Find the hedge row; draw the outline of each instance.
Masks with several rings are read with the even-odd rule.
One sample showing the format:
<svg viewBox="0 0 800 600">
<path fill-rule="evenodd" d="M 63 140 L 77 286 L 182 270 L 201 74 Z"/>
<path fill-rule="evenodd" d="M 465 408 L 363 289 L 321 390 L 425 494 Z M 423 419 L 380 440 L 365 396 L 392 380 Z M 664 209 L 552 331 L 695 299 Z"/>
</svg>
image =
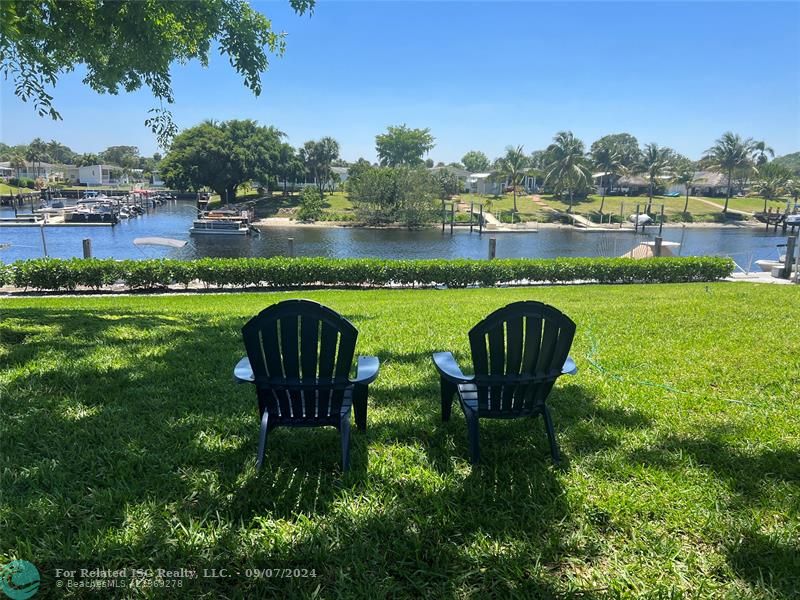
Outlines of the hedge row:
<svg viewBox="0 0 800 600">
<path fill-rule="evenodd" d="M 130 289 L 148 289 L 176 284 L 189 285 L 196 281 L 207 287 L 261 287 L 294 288 L 306 286 L 380 286 L 395 285 L 418 286 L 445 285 L 456 288 L 476 284 L 487 286 L 515 282 L 555 282 L 590 281 L 602 283 L 654 283 L 713 281 L 731 275 L 734 263 L 729 259 L 712 257 L 667 258 L 638 260 L 617 258 L 500 259 L 491 261 L 465 260 L 391 260 L 369 259 L 277 258 L 209 258 L 187 261 L 169 259 L 116 261 L 112 259 L 34 259 L 0 266 L 0 286 L 9 285 L 27 289 L 63 291 L 82 287 L 98 289 L 120 282 Z"/>
</svg>

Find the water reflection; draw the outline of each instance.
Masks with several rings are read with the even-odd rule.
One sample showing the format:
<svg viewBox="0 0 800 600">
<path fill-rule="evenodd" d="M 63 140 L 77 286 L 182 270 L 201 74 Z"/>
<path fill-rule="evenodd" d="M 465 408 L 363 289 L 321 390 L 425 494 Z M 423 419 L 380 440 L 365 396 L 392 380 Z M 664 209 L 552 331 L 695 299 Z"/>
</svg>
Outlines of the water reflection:
<svg viewBox="0 0 800 600">
<path fill-rule="evenodd" d="M 397 229 L 311 228 L 268 228 L 260 237 L 216 236 L 189 236 L 188 231 L 196 210 L 191 202 L 174 202 L 112 227 L 53 227 L 44 229 L 49 256 L 64 258 L 82 256 L 82 239 L 91 238 L 94 256 L 120 259 L 170 256 L 178 258 L 191 258 L 209 256 L 231 257 L 244 256 L 251 257 L 285 255 L 288 251 L 288 237 L 294 238 L 295 254 L 302 256 L 401 258 L 487 258 L 489 234 L 480 235 L 463 230 L 444 234 L 437 228 L 414 231 Z M 497 233 L 497 257 L 618 256 L 627 251 L 642 239 L 652 238 L 652 234 L 637 237 L 630 232 L 589 232 L 567 229 L 542 229 L 537 233 Z M 785 242 L 785 237 L 753 229 L 713 228 L 701 229 L 665 228 L 663 239 L 680 243 L 679 253 L 683 255 L 732 255 L 744 267 L 750 259 L 773 258 L 777 256 L 776 245 Z M 40 230 L 34 227 L 16 228 L 0 227 L 0 243 L 11 243 L 10 247 L 0 251 L 0 260 L 7 262 L 43 256 Z M 179 250 L 164 248 L 139 248 L 133 245 L 134 237 L 159 236 L 190 240 L 190 244 Z M 0 217 L 8 216 L 7 211 L 0 211 Z"/>
</svg>

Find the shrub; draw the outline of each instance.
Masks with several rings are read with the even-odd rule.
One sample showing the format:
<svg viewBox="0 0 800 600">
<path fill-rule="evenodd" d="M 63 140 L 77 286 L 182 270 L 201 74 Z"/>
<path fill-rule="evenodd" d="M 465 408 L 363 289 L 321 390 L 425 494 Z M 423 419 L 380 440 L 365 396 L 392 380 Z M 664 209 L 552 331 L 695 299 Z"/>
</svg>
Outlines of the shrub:
<svg viewBox="0 0 800 600">
<path fill-rule="evenodd" d="M 35 182 L 33 179 L 22 177 L 20 178 L 12 177 L 8 179 L 8 184 L 12 187 L 28 188 L 33 189 L 35 186 Z"/>
<path fill-rule="evenodd" d="M 323 211 L 324 203 L 324 199 L 317 188 L 309 186 L 303 189 L 301 194 L 300 205 L 297 215 L 298 219 L 302 221 L 313 221 L 319 218 Z"/>
<path fill-rule="evenodd" d="M 476 284 L 487 286 L 508 283 L 528 283 L 543 282 L 558 283 L 579 281 L 603 283 L 664 283 L 713 281 L 729 276 L 733 270 L 733 262 L 728 258 L 708 257 L 665 258 L 644 260 L 612 258 L 502 259 L 489 261 L 467 260 L 406 260 L 295 258 L 206 258 L 190 261 L 168 259 L 115 261 L 110 259 L 38 259 L 16 262 L 0 269 L 0 286 L 9 284 L 28 289 L 69 291 L 81 286 L 96 289 L 121 280 L 129 289 L 147 289 L 174 284 L 188 285 L 195 279 L 207 287 L 247 287 L 300 288 L 306 286 L 381 286 L 394 285 L 463 287 Z"/>
</svg>

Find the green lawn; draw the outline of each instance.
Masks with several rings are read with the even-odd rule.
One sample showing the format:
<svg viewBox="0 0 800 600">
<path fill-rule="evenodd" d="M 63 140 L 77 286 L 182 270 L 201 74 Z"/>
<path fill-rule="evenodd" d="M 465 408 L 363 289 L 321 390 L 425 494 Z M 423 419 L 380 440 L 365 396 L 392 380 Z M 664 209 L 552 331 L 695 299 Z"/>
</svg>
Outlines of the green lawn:
<svg viewBox="0 0 800 600">
<path fill-rule="evenodd" d="M 34 189 L 25 188 L 21 188 L 16 186 L 10 186 L 4 183 L 0 183 L 0 195 L 5 196 L 11 195 L 15 195 L 19 193 L 24 194 L 36 193 L 38 191 Z"/>
<path fill-rule="evenodd" d="M 713 207 L 709 202 L 720 206 L 724 206 L 725 198 L 705 198 L 689 196 L 688 212 L 692 215 L 687 220 L 701 222 L 718 221 L 722 220 L 721 209 Z M 648 202 L 648 196 L 627 197 L 613 196 L 607 196 L 605 200 L 604 213 L 619 216 L 621 204 L 625 218 L 636 212 L 636 204 L 640 205 L 642 212 L 646 209 Z M 668 221 L 679 221 L 686 220 L 682 215 L 686 201 L 685 196 L 675 197 L 653 196 L 653 211 L 657 213 L 663 203 Z M 575 201 L 573 211 L 579 214 L 590 216 L 598 216 L 602 198 L 598 195 L 591 195 L 584 199 Z M 763 210 L 764 198 L 753 197 L 749 198 L 731 198 L 728 208 L 749 212 L 757 212 Z M 555 209 L 566 211 L 569 206 L 568 201 L 555 198 L 551 195 L 542 195 L 542 200 Z M 768 206 L 784 208 L 786 200 L 780 201 L 768 201 Z"/>
<path fill-rule="evenodd" d="M 352 474 L 342 477 L 335 430 L 278 430 L 271 435 L 262 472 L 254 471 L 258 423 L 254 390 L 233 384 L 230 369 L 243 353 L 240 326 L 260 309 L 295 293 L 3 299 L 0 308 L 0 399 L 0 564 L 13 557 L 32 560 L 43 572 L 73 558 L 93 567 L 236 569 L 291 567 L 315 570 L 316 578 L 253 579 L 240 576 L 191 582 L 194 597 L 382 597 L 787 598 L 800 587 L 800 320 L 787 318 L 787 308 L 800 305 L 798 286 L 719 284 L 592 286 L 465 290 L 308 291 L 299 295 L 325 303 L 349 317 L 361 332 L 357 352 L 381 357 L 382 373 L 370 391 L 368 432 L 353 432 Z M 467 330 L 490 311 L 512 301 L 533 298 L 555 304 L 577 321 L 578 331 L 572 353 L 581 369 L 577 377 L 560 379 L 551 399 L 566 466 L 553 468 L 541 419 L 481 422 L 483 466 L 469 466 L 464 419 L 456 407 L 451 422 L 441 423 L 437 381 L 429 355 L 447 348 L 468 359 Z M 40 596 L 57 596 L 46 578 Z"/>
</svg>

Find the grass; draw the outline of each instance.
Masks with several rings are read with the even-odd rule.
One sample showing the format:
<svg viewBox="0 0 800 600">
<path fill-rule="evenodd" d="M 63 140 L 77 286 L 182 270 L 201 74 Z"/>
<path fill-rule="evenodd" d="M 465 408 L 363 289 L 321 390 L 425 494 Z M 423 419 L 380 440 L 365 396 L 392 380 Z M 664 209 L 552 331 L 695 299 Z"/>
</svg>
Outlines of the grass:
<svg viewBox="0 0 800 600">
<path fill-rule="evenodd" d="M 690 196 L 688 205 L 689 221 L 703 222 L 718 221 L 722 219 L 721 210 L 707 203 L 711 202 L 722 206 L 725 198 L 703 198 Z M 636 205 L 639 204 L 643 213 L 648 205 L 648 196 L 627 197 L 613 196 L 607 196 L 605 200 L 604 213 L 619 216 L 621 204 L 623 207 L 623 213 L 625 218 L 636 212 Z M 683 212 L 686 201 L 685 196 L 677 197 L 654 196 L 652 210 L 657 213 L 663 203 L 665 210 L 665 214 L 669 221 L 682 221 L 687 219 Z M 590 195 L 585 198 L 574 202 L 573 212 L 587 216 L 598 216 L 601 204 L 601 195 Z M 760 211 L 763 206 L 763 199 L 741 199 L 735 207 L 732 199 L 729 207 L 741 210 L 754 210 L 757 204 Z M 550 206 L 559 210 L 566 211 L 569 206 L 568 201 L 558 199 L 550 195 L 545 195 L 541 198 Z"/>
<path fill-rule="evenodd" d="M 14 186 L 10 186 L 4 183 L 0 183 L 0 196 L 4 196 L 15 195 L 19 193 L 25 195 L 23 194 L 37 193 L 37 190 L 33 189 Z"/>
<path fill-rule="evenodd" d="M 689 215 L 684 215 L 685 197 L 673 197 L 653 196 L 653 211 L 659 211 L 661 203 L 665 205 L 665 214 L 670 222 L 720 222 L 725 220 L 719 209 L 706 202 L 724 205 L 724 198 L 705 198 L 690 196 L 688 207 Z M 471 202 L 484 204 L 484 210 L 496 214 L 508 217 L 513 209 L 513 197 L 511 193 L 498 196 L 475 194 L 461 194 L 458 199 L 467 205 Z M 271 198 L 264 198 L 257 203 L 257 214 L 260 218 L 278 215 L 281 209 L 296 209 L 299 205 L 299 194 L 291 194 L 284 198 L 279 190 L 275 190 Z M 517 200 L 518 215 L 516 220 L 527 221 L 549 221 L 553 219 L 552 213 L 534 201 L 532 195 L 518 195 Z M 630 197 L 606 196 L 604 212 L 619 217 L 620 203 L 624 203 L 624 217 L 635 214 L 637 202 L 643 212 L 648 202 L 647 196 Z M 339 215 L 354 216 L 355 212 L 345 192 L 338 191 L 325 196 L 326 205 L 323 211 L 332 217 Z M 589 217 L 598 217 L 602 198 L 598 195 L 591 195 L 583 199 L 575 201 L 573 211 L 577 214 Z M 733 210 L 756 212 L 763 210 L 764 199 L 756 197 L 731 198 L 729 205 Z M 565 212 L 569 207 L 568 202 L 548 194 L 539 196 L 550 207 Z M 768 201 L 768 206 L 783 209 L 786 203 L 785 199 Z M 728 220 L 741 218 L 735 214 L 730 214 Z"/>
<path fill-rule="evenodd" d="M 798 287 L 724 283 L 708 285 L 594 286 L 466 290 L 307 291 L 301 295 L 331 306 L 351 319 L 360 331 L 357 352 L 381 357 L 382 373 L 370 390 L 368 432 L 353 432 L 352 473 L 343 477 L 339 469 L 338 437 L 334 429 L 278 430 L 270 436 L 264 470 L 254 471 L 258 426 L 254 390 L 231 383 L 231 368 L 243 352 L 239 328 L 264 306 L 298 293 L 3 299 L 0 327 L 0 491 L 0 560 L 25 557 L 45 572 L 71 559 L 96 567 L 229 569 L 293 567 L 315 570 L 316 578 L 246 578 L 186 580 L 195 597 L 521 597 L 783 598 L 800 590 L 800 323 L 785 311 L 800 304 Z M 572 352 L 582 372 L 560 380 L 550 399 L 566 464 L 560 471 L 551 465 L 542 420 L 484 421 L 481 425 L 483 466 L 469 466 L 464 421 L 457 407 L 449 424 L 440 422 L 437 378 L 428 357 L 434 350 L 451 349 L 466 364 L 468 329 L 490 311 L 512 301 L 534 298 L 557 305 L 575 320 L 579 328 Z M 56 595 L 46 579 L 40 595 Z"/>
</svg>

